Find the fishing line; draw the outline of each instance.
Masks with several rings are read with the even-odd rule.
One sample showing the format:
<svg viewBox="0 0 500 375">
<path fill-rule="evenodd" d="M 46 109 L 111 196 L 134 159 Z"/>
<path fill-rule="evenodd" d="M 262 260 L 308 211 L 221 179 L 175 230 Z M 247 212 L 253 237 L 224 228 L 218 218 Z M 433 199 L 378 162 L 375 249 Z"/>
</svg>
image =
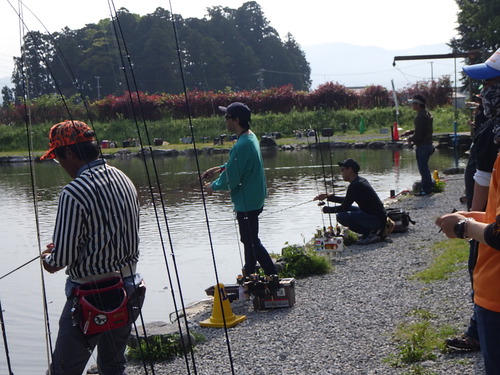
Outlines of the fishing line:
<svg viewBox="0 0 500 375">
<path fill-rule="evenodd" d="M 310 160 L 311 164 L 315 165 L 316 164 L 313 156 L 313 149 L 309 140 L 309 129 L 305 129 L 305 134 L 306 138 L 307 148 L 309 151 Z M 316 169 L 314 167 L 313 172 L 313 177 L 317 195 L 318 195 L 320 194 L 320 190 L 318 184 L 318 178 L 317 174 L 314 170 Z M 326 228 L 324 214 L 320 213 L 321 220 L 323 229 L 324 228 Z M 323 164 L 320 166 L 323 167 Z M 318 202 L 318 206 L 320 205 Z"/>
<path fill-rule="evenodd" d="M 38 208 L 36 176 L 33 164 L 34 159 L 32 153 L 33 149 L 32 128 L 30 110 L 27 104 L 29 97 L 29 91 L 27 88 L 28 77 L 25 73 L 26 61 L 26 56 L 23 52 L 23 41 L 25 34 L 25 30 L 28 30 L 24 22 L 23 13 L 23 7 L 21 2 L 18 3 L 19 7 L 19 13 L 17 13 L 14 7 L 9 3 L 18 16 L 19 24 L 19 40 L 21 47 L 21 69 L 20 73 L 22 77 L 23 102 L 25 117 L 26 136 L 28 148 L 31 185 L 34 209 L 37 240 L 39 255 L 31 261 L 33 261 L 41 256 L 41 244 Z M 46 348 L 46 358 L 49 369 L 49 374 L 51 374 L 50 363 L 53 348 L 52 343 L 48 306 L 44 272 L 41 262 L 39 267 L 41 280 L 42 302 L 44 317 L 44 324 Z"/>
<path fill-rule="evenodd" d="M 1 303 L 1 299 L 0 302 L 0 324 L 2 328 L 2 334 L 4 343 L 4 347 L 6 358 L 8 371 L 9 371 L 8 375 L 14 375 L 11 364 L 9 350 L 6 332 L 5 322 L 4 320 L 3 311 Z"/>
<path fill-rule="evenodd" d="M 325 189 L 325 193 L 329 192 L 328 191 L 327 180 L 326 172 L 323 155 L 321 143 L 319 141 L 318 132 L 316 127 L 314 131 L 315 140 L 320 152 L 320 156 L 323 175 L 323 181 Z M 328 213 L 329 223 L 331 228 L 332 227 L 333 228 L 332 218 L 331 217 L 331 213 Z M 326 199 L 326 203 L 327 207 L 329 206 L 328 199 Z"/>
<path fill-rule="evenodd" d="M 29 33 L 37 48 L 36 52 L 41 58 L 45 64 L 49 73 L 53 77 L 54 85 L 59 93 L 62 99 L 65 108 L 70 118 L 71 118 L 71 114 L 67 105 L 64 97 L 57 82 L 54 78 L 54 76 L 49 66 L 45 57 L 41 54 L 39 50 L 37 41 L 32 32 Z M 41 268 L 43 290 L 45 305 L 46 307 L 46 302 L 45 283 L 43 277 L 43 269 Z M 48 312 L 46 315 L 46 321 L 47 327 L 49 327 Z M 76 79 L 72 76 L 73 81 L 77 87 L 79 89 Z M 40 231 L 37 220 L 37 231 L 38 239 Z M 89 114 L 89 111 L 84 98 L 85 107 L 87 111 L 87 114 Z M 34 188 L 34 197 L 35 197 L 34 201 L 36 206 L 36 193 Z M 50 353 L 52 353 L 52 346 L 51 341 L 48 346 L 50 346 Z M 24 23 L 21 17 L 20 13 L 18 13 L 21 22 Z M 49 371 L 51 371 L 50 360 L 48 360 L 49 364 Z M 66 70 L 67 73 L 71 71 L 68 66 Z M 45 335 L 48 337 L 50 332 L 50 328 L 48 328 L 49 332 Z M 33 169 L 31 175 L 34 179 L 34 173 Z M 37 185 L 33 182 L 32 187 Z M 34 212 L 38 213 L 37 207 Z M 68 64 L 63 64 L 64 68 Z M 81 90 L 79 90 L 81 95 L 83 97 Z M 32 146 L 29 147 L 30 151 Z M 31 151 L 29 155 L 31 156 Z M 38 219 L 38 214 L 36 216 Z M 101 156 L 102 158 L 102 151 Z M 40 238 L 39 243 L 40 245 Z M 21 71 L 24 72 L 24 70 Z M 53 43 L 56 44 L 58 43 Z M 33 132 L 28 132 L 31 133 Z M 147 368 L 146 371 L 147 373 Z"/>
<path fill-rule="evenodd" d="M 7 273 L 0 277 L 0 280 L 6 277 L 24 267 L 28 265 L 34 261 L 38 259 L 40 259 L 40 255 L 37 255 L 37 256 L 21 265 Z"/>
<path fill-rule="evenodd" d="M 152 161 L 156 179 L 158 191 L 171 250 L 171 258 L 174 266 L 175 276 L 179 291 L 179 297 L 181 302 L 187 334 L 194 371 L 196 373 L 196 366 L 189 328 L 180 281 L 171 234 L 166 213 L 166 208 L 159 180 L 159 176 L 151 146 L 149 146 L 150 154 Z M 138 91 L 132 64 L 123 33 L 118 15 L 114 6 L 113 1 L 109 1 L 110 9 L 113 8 L 116 22 L 113 22 L 122 64 L 122 68 L 124 72 L 130 100 L 132 104 L 131 108 L 133 113 L 138 133 L 140 144 L 144 145 L 137 121 L 137 115 L 135 110 L 134 101 L 130 88 L 130 83 L 127 75 L 125 71 L 125 65 L 123 59 L 123 55 L 118 37 L 121 36 L 121 40 L 126 54 L 131 76 L 136 90 L 136 95 L 138 106 L 143 115 L 141 97 Z M 154 209 L 166 267 L 174 305 L 175 313 L 179 311 L 176 300 L 170 268 L 168 262 L 167 255 L 162 234 L 157 207 L 153 204 Z M 141 147 L 142 154 L 151 195 L 153 202 L 156 201 L 146 161 L 145 147 Z M 187 370 L 190 371 L 186 348 L 184 346 L 184 340 L 181 340 Z M 147 126 L 144 116 L 142 116 L 143 123 L 149 145 L 151 144 Z M 179 316 L 177 317 L 179 332 L 182 338 L 183 330 L 180 324 L 181 320 Z"/>
<path fill-rule="evenodd" d="M 32 181 L 32 186 L 33 200 L 35 208 L 35 217 L 39 250 L 39 254 L 41 255 L 41 245 L 40 232 L 37 195 L 36 186 L 35 171 L 33 167 L 33 158 L 32 153 L 33 145 L 31 136 L 33 133 L 31 130 L 31 118 L 27 104 L 26 105 L 29 92 L 26 88 L 27 77 L 24 73 L 25 60 L 26 56 L 22 52 L 22 58 L 21 73 L 23 77 L 24 98 L 24 106 L 26 115 L 25 120 L 27 131 L 28 148 L 30 159 L 30 174 Z M 42 290 L 43 303 L 45 315 L 45 323 L 48 370 L 50 375 L 52 372 L 51 359 L 53 355 L 53 350 L 51 336 L 50 321 L 48 312 L 47 295 L 46 291 L 44 271 L 41 262 L 40 267 Z M 64 107 L 71 119 L 71 115 L 67 103 L 57 82 L 45 56 L 40 51 L 38 40 L 31 31 L 29 31 L 22 18 L 22 13 L 17 13 L 19 17 L 20 22 L 29 32 L 29 34 L 36 47 L 35 51 L 44 63 L 62 100 Z"/>
<path fill-rule="evenodd" d="M 183 63 L 175 19 L 173 13 L 171 0 L 169 0 L 173 31 L 176 44 L 176 50 L 178 58 L 180 72 L 187 111 L 193 146 L 200 187 L 202 202 L 204 211 L 208 237 L 211 251 L 216 283 L 218 285 L 220 284 L 219 279 L 212 237 L 211 233 L 207 207 L 204 191 L 203 181 L 201 176 L 201 172 L 196 143 L 196 139 L 192 119 L 190 105 L 184 73 L 183 67 Z M 222 313 L 222 317 L 224 324 L 224 329 L 229 360 L 232 374 L 235 374 L 228 329 L 227 327 L 226 320 L 220 288 L 215 288 L 219 294 L 220 305 Z"/>
</svg>

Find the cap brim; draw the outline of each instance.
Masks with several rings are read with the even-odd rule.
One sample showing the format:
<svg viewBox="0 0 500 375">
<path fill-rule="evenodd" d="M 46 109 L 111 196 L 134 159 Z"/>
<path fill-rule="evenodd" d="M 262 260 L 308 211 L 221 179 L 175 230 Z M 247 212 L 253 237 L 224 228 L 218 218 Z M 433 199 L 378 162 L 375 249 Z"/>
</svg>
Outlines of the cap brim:
<svg viewBox="0 0 500 375">
<path fill-rule="evenodd" d="M 53 159 L 55 158 L 54 148 L 52 148 L 45 152 L 45 154 L 40 157 L 40 160 Z"/>
<path fill-rule="evenodd" d="M 465 74 L 474 79 L 489 79 L 494 78 L 500 76 L 500 71 L 497 70 L 490 67 L 485 63 L 480 63 L 482 64 L 478 64 L 467 66 L 465 66 L 462 68 Z"/>
<path fill-rule="evenodd" d="M 219 108 L 219 110 L 225 113 L 227 113 L 227 107 L 221 106 L 217 107 Z"/>
</svg>

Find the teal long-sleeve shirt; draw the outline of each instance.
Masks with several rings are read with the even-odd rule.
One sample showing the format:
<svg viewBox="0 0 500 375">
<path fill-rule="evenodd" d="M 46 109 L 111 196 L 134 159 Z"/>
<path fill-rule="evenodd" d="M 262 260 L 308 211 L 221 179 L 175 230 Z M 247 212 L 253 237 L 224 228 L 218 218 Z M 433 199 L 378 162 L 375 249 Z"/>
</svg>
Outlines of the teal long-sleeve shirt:
<svg viewBox="0 0 500 375">
<path fill-rule="evenodd" d="M 219 176 L 212 184 L 213 191 L 222 190 L 229 190 L 235 211 L 240 212 L 252 211 L 260 209 L 264 206 L 265 198 L 267 194 L 266 179 L 263 167 L 263 162 L 259 144 L 257 138 L 253 132 L 249 131 L 239 137 L 236 143 L 230 152 L 229 159 L 221 168 L 223 170 Z"/>
</svg>

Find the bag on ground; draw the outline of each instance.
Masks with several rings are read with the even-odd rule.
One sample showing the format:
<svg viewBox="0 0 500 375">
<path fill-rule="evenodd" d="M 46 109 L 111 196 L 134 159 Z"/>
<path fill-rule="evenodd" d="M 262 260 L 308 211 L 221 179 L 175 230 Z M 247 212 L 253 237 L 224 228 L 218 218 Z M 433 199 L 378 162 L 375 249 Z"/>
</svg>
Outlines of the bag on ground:
<svg viewBox="0 0 500 375">
<path fill-rule="evenodd" d="M 410 223 L 415 225 L 415 221 L 412 220 L 409 213 L 399 208 L 389 208 L 385 211 L 387 211 L 387 215 L 390 219 L 394 221 L 395 225 L 393 233 L 402 233 L 407 231 Z"/>
</svg>

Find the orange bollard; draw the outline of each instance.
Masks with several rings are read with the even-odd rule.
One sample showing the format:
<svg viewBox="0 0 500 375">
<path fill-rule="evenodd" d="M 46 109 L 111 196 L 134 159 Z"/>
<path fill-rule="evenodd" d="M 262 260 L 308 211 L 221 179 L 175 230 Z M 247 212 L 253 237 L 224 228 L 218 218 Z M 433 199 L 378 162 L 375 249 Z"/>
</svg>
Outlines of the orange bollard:
<svg viewBox="0 0 500 375">
<path fill-rule="evenodd" d="M 394 122 L 393 136 L 394 140 L 393 138 L 394 141 L 399 141 L 399 137 L 398 130 L 397 122 Z"/>
</svg>

